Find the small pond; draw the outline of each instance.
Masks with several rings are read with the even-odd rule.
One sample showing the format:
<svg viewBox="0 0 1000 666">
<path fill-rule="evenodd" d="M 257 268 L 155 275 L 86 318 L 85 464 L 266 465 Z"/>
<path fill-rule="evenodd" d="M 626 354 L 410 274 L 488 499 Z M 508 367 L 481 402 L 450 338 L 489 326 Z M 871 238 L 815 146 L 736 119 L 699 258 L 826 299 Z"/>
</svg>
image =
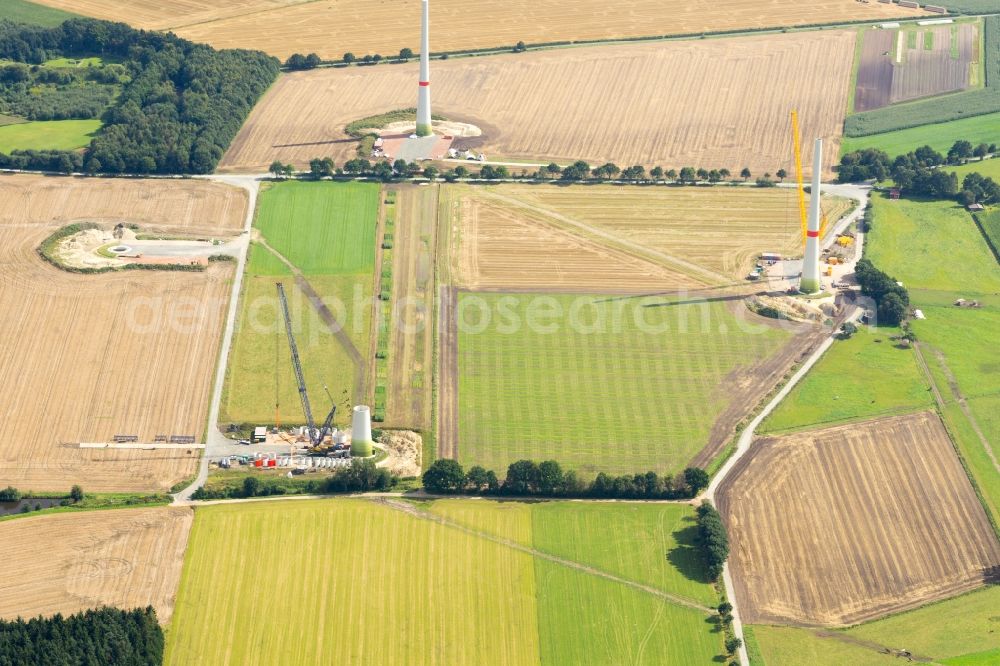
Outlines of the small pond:
<svg viewBox="0 0 1000 666">
<path fill-rule="evenodd" d="M 37 505 L 42 509 L 50 508 L 54 506 L 58 506 L 62 500 L 61 498 L 24 498 L 15 502 L 4 501 L 0 502 L 0 516 L 5 516 L 14 514 L 25 513 L 24 507 L 27 507 L 27 512 L 33 511 Z"/>
</svg>

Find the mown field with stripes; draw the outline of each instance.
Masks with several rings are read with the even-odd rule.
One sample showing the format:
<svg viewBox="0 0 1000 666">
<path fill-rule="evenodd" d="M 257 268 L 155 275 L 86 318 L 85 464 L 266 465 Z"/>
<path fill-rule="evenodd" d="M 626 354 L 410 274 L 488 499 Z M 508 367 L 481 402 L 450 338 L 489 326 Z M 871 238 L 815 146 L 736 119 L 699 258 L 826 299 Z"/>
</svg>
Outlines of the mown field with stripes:
<svg viewBox="0 0 1000 666">
<path fill-rule="evenodd" d="M 712 427 L 731 408 L 748 411 L 754 403 L 753 395 L 740 395 L 742 390 L 760 393 L 752 378 L 766 375 L 794 333 L 750 313 L 741 303 L 664 297 L 635 297 L 477 293 L 463 292 L 459 297 L 455 320 L 458 331 L 457 389 L 459 461 L 501 471 L 520 458 L 553 459 L 586 475 L 598 472 L 680 471 L 704 448 L 723 444 L 731 435 Z M 446 387 L 442 400 L 452 399 Z"/>
<path fill-rule="evenodd" d="M 276 282 L 282 282 L 309 392 L 318 420 L 331 408 L 323 386 L 327 386 L 339 406 L 336 424 L 349 422 L 350 405 L 366 402 L 372 315 L 371 306 L 375 261 L 375 235 L 379 205 L 379 186 L 367 183 L 314 183 L 288 182 L 275 184 L 261 194 L 239 307 L 239 311 L 220 414 L 221 423 L 305 423 L 298 393 L 282 314 L 279 305 Z"/>
<path fill-rule="evenodd" d="M 165 664 L 218 663 L 301 665 L 317 663 L 524 664 L 705 664 L 723 652 L 721 636 L 707 620 L 718 599 L 691 556 L 693 511 L 685 505 L 612 504 L 589 507 L 582 515 L 559 504 L 536 505 L 461 501 L 411 502 L 400 500 L 305 500 L 197 508 L 173 623 L 169 632 Z"/>
</svg>

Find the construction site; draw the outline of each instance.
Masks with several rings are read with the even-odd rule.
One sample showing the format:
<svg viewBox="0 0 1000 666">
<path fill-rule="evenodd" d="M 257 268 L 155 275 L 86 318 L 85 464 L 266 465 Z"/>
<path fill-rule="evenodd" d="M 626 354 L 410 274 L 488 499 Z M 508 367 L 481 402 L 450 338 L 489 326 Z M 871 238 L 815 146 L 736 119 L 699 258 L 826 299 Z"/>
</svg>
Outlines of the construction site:
<svg viewBox="0 0 1000 666">
<path fill-rule="evenodd" d="M 16 544 L 0 593 L 0 622 L 99 608 L 146 609 L 166 632 L 154 664 L 310 664 L 334 657 L 343 663 L 708 665 L 987 664 L 1000 658 L 995 612 L 1000 565 L 1000 431 L 993 336 L 1000 283 L 988 186 L 950 173 L 994 158 L 988 143 L 914 173 L 965 188 L 932 201 L 896 172 L 849 183 L 842 165 L 877 171 L 879 154 L 843 157 L 848 117 L 986 90 L 987 19 L 914 2 L 820 0 L 810 5 L 657 8 L 638 0 L 553 27 L 559 8 L 544 2 L 505 26 L 497 8 L 421 0 L 372 9 L 384 31 L 360 21 L 328 30 L 357 53 L 329 54 L 316 31 L 359 8 L 296 0 L 183 0 L 182 6 L 131 8 L 119 0 L 16 0 L 54 12 L 106 13 L 224 45 L 260 44 L 283 61 L 257 53 L 267 86 L 231 81 L 250 100 L 239 120 L 198 138 L 184 160 L 151 153 L 141 174 L 112 161 L 106 139 L 164 132 L 151 117 L 195 125 L 212 95 L 187 68 L 204 46 L 184 43 L 158 97 L 129 87 L 149 74 L 129 59 L 101 122 L 139 122 L 140 129 L 100 129 L 60 173 L 21 173 L 35 153 L 1 148 L 0 261 L 0 308 L 11 314 L 0 334 L 0 377 L 11 380 L 0 436 L 0 540 Z M 61 69 L 117 66 L 104 51 L 0 63 L 1 127 L 17 91 L 112 74 L 58 74 Z M 275 34 L 254 37 L 246 28 L 271 17 Z M 432 28 L 443 43 L 469 52 L 433 51 Z M 66 26 L 71 43 L 90 18 Z M 32 563 L 49 546 L 54 567 Z M 895 169 L 916 154 L 884 158 Z"/>
</svg>

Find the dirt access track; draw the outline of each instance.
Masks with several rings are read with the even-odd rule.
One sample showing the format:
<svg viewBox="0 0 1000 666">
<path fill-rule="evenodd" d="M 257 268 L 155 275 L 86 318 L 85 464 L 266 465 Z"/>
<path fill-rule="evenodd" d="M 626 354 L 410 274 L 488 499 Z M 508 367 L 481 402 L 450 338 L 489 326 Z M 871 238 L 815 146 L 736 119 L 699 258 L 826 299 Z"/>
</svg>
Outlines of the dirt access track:
<svg viewBox="0 0 1000 666">
<path fill-rule="evenodd" d="M 925 412 L 757 440 L 752 451 L 736 467 L 717 492 L 717 503 L 730 532 L 732 577 L 744 622 L 836 626 L 855 624 L 970 590 L 1000 575 L 1000 545 L 937 414 Z"/>
<path fill-rule="evenodd" d="M 94 275 L 68 273 L 45 262 L 35 251 L 43 240 L 59 228 L 76 221 L 137 222 L 143 228 L 183 234 L 195 230 L 223 235 L 235 232 L 246 215 L 246 196 L 240 189 L 200 181 L 91 179 L 9 176 L 0 178 L 0 308 L 7 315 L 0 333 L 0 379 L 6 387 L 0 429 L 0 486 L 12 485 L 21 489 L 67 491 L 72 484 L 80 484 L 88 491 L 161 491 L 193 473 L 198 451 L 80 450 L 74 443 L 108 441 L 116 434 L 138 435 L 146 443 L 159 434 L 204 436 L 212 374 L 217 356 L 233 270 L 230 263 L 212 264 L 206 272 L 129 271 Z"/>
<path fill-rule="evenodd" d="M 798 108 L 803 136 L 826 138 L 825 165 L 828 173 L 836 162 L 854 55 L 855 31 L 820 32 L 562 49 L 435 62 L 431 72 L 435 111 L 454 121 L 473 123 L 484 130 L 481 149 L 492 159 L 514 158 L 540 162 L 586 160 L 595 165 L 607 161 L 648 166 L 726 168 L 735 174 L 747 166 L 757 175 L 783 168 L 792 173 L 793 152 L 789 111 Z M 220 163 L 221 172 L 264 172 L 275 159 L 304 168 L 313 157 L 332 157 L 339 163 L 354 156 L 356 145 L 343 131 L 349 121 L 413 105 L 417 62 L 399 65 L 315 70 L 282 75 L 257 105 Z"/>
<path fill-rule="evenodd" d="M 510 46 L 521 40 L 531 43 L 699 33 L 714 31 L 920 16 L 925 12 L 877 2 L 864 4 L 849 0 L 776 0 L 752 4 L 744 0 L 719 0 L 715 2 L 661 2 L 657 0 L 622 0 L 611 5 L 597 0 L 580 0 L 570 8 L 558 0 L 481 0 L 471 3 L 454 0 L 435 0 L 431 3 L 432 47 L 435 52 Z M 145 0 L 35 0 L 42 4 L 108 20 L 124 20 L 136 27 L 169 30 L 197 42 L 206 42 L 218 48 L 255 48 L 284 59 L 293 53 L 315 52 L 327 59 L 340 59 L 344 52 L 395 54 L 405 46 L 417 51 L 419 44 L 419 0 L 370 2 L 365 0 L 179 0 L 168 2 Z"/>
<path fill-rule="evenodd" d="M 0 618 L 9 619 L 59 613 L 68 614 L 105 605 L 127 608 L 154 606 L 160 623 L 167 624 L 171 617 L 193 515 L 191 508 L 162 507 L 149 509 L 131 509 L 26 517 L 0 523 L 0 543 L 4 544 L 4 556 L 0 561 Z"/>
</svg>

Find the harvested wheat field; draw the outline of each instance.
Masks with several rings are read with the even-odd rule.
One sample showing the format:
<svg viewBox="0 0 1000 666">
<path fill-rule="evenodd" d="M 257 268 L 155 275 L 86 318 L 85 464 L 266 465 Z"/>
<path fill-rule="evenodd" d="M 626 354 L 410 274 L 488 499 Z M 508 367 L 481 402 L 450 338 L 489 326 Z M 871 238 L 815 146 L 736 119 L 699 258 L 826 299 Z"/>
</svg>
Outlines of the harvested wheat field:
<svg viewBox="0 0 1000 666">
<path fill-rule="evenodd" d="M 531 44 L 557 41 L 607 39 L 642 36 L 684 34 L 752 28 L 917 16 L 925 12 L 874 2 L 863 4 L 850 0 L 819 0 L 815 2 L 784 0 L 750 3 L 745 0 L 720 0 L 716 2 L 663 3 L 652 0 L 623 0 L 612 5 L 594 0 L 584 0 L 574 4 L 571 12 L 557 0 L 481 0 L 473 4 L 452 0 L 436 0 L 431 4 L 432 46 L 436 52 L 514 45 L 519 39 Z M 392 1 L 348 0 L 188 0 L 167 3 L 150 0 L 37 0 L 39 3 L 90 16 L 120 21 L 124 15 L 136 27 L 172 30 L 183 37 L 223 48 L 256 48 L 284 59 L 294 52 L 315 52 L 326 58 L 339 59 L 344 52 L 394 54 L 406 46 L 416 51 L 419 45 L 419 5 L 417 0 Z"/>
<path fill-rule="evenodd" d="M 8 314 L 0 333 L 0 379 L 5 387 L 0 435 L 0 486 L 12 485 L 27 490 L 66 490 L 76 482 L 90 491 L 147 491 L 164 489 L 193 473 L 198 451 L 79 450 L 74 443 L 108 441 L 116 434 L 138 435 L 141 441 L 151 441 L 157 434 L 204 436 L 210 388 L 232 276 L 231 264 L 214 264 L 205 272 L 131 271 L 96 275 L 71 274 L 45 263 L 35 251 L 43 240 L 63 225 L 80 220 L 121 221 L 138 220 L 143 227 L 187 232 L 196 227 L 208 230 L 214 218 L 219 229 L 232 230 L 247 206 L 242 193 L 226 186 L 186 181 L 96 180 L 91 181 L 17 176 L 0 179 L 0 310 Z"/>
<path fill-rule="evenodd" d="M 452 284 L 469 290 L 488 290 L 499 289 L 559 291 L 602 291 L 606 293 L 642 293 L 703 286 L 700 273 L 661 257 L 647 258 L 644 250 L 601 237 L 554 213 L 524 208 L 514 198 L 523 192 L 520 188 L 485 189 L 462 186 L 448 186 L 442 189 L 442 212 L 448 232 L 448 276 Z M 586 199 L 593 189 L 572 188 L 579 199 Z"/>
<path fill-rule="evenodd" d="M 730 563 L 744 621 L 752 623 L 787 623 L 830 626 L 854 624 L 973 589 L 1000 573 L 1000 545 L 937 415 L 929 412 L 758 440 L 753 453 L 745 458 L 719 490 L 717 501 L 728 527 L 732 546 Z"/>
<path fill-rule="evenodd" d="M 0 562 L 0 618 L 9 619 L 59 613 L 67 614 L 105 605 L 127 608 L 153 606 L 161 623 L 168 623 L 172 614 L 193 515 L 190 508 L 162 507 L 28 517 L 0 523 L 0 543 L 4 543 L 4 556 Z"/>
<path fill-rule="evenodd" d="M 452 198 L 448 203 L 458 253 L 453 251 L 453 276 L 457 285 L 469 288 L 585 287 L 629 291 L 725 284 L 744 276 L 759 253 L 801 254 L 802 237 L 795 191 L 789 188 L 699 187 L 621 187 L 612 185 L 569 188 L 545 185 L 511 185 L 500 188 L 445 188 Z M 848 200 L 829 196 L 825 201 L 825 211 L 832 224 L 851 207 Z"/>
<path fill-rule="evenodd" d="M 222 19 L 277 9 L 310 1 L 304 0 L 173 0 L 167 2 L 161 0 L 32 0 L 38 4 L 45 5 L 82 15 L 113 21 L 125 21 L 137 28 L 177 31 L 177 27 L 215 21 Z"/>
<path fill-rule="evenodd" d="M 604 162 L 652 166 L 726 168 L 735 173 L 747 166 L 757 175 L 783 168 L 792 172 L 793 153 L 789 111 L 796 107 L 803 121 L 802 136 L 826 138 L 826 169 L 836 162 L 852 65 L 855 35 L 851 30 L 738 38 L 577 48 L 434 62 L 432 77 L 435 111 L 450 119 L 482 127 L 481 148 L 491 158 Z M 355 146 L 343 131 L 348 122 L 414 104 L 417 63 L 403 65 L 319 70 L 283 75 L 256 107 L 221 162 L 220 171 L 265 171 L 274 159 L 305 166 L 311 158 L 329 156 L 341 161 L 354 156 Z"/>
<path fill-rule="evenodd" d="M 243 190 L 202 180 L 187 179 L 181 182 L 151 179 L 49 177 L 25 175 L 0 175 L 0 225 L 22 224 L 62 226 L 77 222 L 90 221 L 112 226 L 120 222 L 138 224 L 141 233 L 166 230 L 175 232 L 221 236 L 239 234 L 246 219 L 247 197 Z"/>
</svg>

